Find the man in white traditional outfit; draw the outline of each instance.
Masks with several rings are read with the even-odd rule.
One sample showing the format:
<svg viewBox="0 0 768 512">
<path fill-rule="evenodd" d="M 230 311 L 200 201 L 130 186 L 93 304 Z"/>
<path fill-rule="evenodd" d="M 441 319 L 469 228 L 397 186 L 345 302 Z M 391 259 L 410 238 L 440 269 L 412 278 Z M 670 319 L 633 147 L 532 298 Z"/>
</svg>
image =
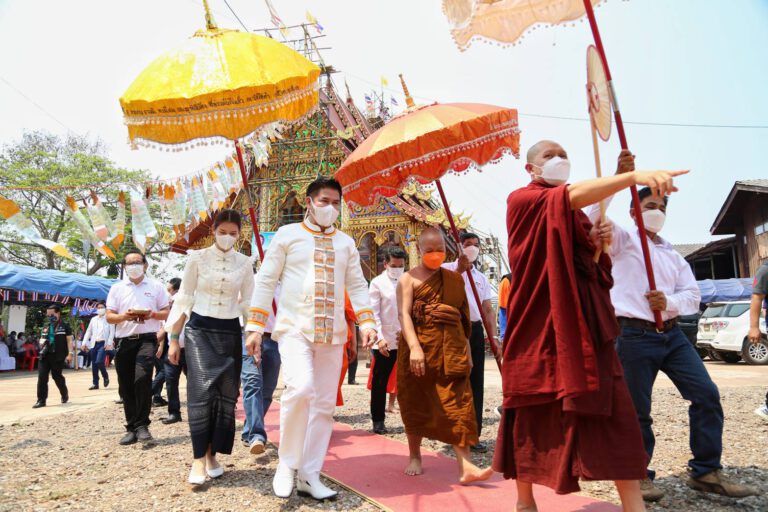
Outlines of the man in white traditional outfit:
<svg viewBox="0 0 768 512">
<path fill-rule="evenodd" d="M 294 484 L 294 471 L 298 471 L 297 491 L 301 494 L 321 500 L 335 497 L 336 493 L 321 483 L 319 476 L 331 437 L 338 382 L 342 366 L 344 345 L 347 339 L 347 325 L 344 319 L 344 291 L 348 293 L 357 317 L 365 348 L 370 347 L 376 340 L 376 323 L 370 304 L 367 285 L 360 264 L 360 258 L 353 239 L 334 227 L 341 205 L 341 186 L 336 180 L 320 177 L 308 186 L 306 197 L 307 216 L 303 222 L 283 226 L 275 234 L 256 279 L 247 328 L 251 332 L 246 343 L 247 351 L 259 360 L 261 340 L 278 281 L 282 285 L 272 338 L 278 339 L 285 389 L 281 397 L 279 462 L 273 482 L 274 493 L 279 497 L 290 497 Z"/>
</svg>

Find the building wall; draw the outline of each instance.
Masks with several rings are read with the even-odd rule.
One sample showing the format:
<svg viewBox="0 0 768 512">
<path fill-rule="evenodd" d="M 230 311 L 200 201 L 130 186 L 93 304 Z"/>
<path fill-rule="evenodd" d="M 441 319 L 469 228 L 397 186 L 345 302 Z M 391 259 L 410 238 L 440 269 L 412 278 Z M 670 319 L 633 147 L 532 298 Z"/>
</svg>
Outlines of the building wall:
<svg viewBox="0 0 768 512">
<path fill-rule="evenodd" d="M 741 242 L 746 238 L 746 242 L 744 264 L 746 272 L 744 275 L 749 276 L 753 276 L 758 268 L 768 257 L 768 232 L 760 229 L 756 230 L 759 226 L 764 226 L 768 221 L 768 197 L 764 194 L 752 194 L 752 195 L 743 209 L 743 221 L 744 231 L 738 234 Z M 759 235 L 758 231 L 763 231 Z"/>
</svg>

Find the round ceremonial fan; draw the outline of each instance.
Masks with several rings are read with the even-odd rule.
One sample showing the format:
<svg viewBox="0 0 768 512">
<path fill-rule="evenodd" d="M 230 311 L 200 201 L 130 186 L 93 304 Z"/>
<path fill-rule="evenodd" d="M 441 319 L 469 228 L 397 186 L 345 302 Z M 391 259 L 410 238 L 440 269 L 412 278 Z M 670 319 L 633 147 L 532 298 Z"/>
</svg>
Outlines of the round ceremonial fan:
<svg viewBox="0 0 768 512">
<path fill-rule="evenodd" d="M 601 57 L 595 46 L 590 45 L 587 50 L 587 85 L 588 103 L 590 116 L 599 135 L 606 142 L 610 137 L 612 122 L 612 109 L 610 93 L 605 71 Z"/>
</svg>

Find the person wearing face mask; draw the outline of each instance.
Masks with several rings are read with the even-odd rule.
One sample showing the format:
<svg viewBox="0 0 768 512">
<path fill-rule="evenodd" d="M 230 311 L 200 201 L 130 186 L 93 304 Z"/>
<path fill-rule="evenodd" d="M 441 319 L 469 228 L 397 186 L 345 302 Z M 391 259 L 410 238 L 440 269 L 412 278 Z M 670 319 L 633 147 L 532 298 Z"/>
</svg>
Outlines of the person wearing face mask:
<svg viewBox="0 0 768 512">
<path fill-rule="evenodd" d="M 401 328 L 398 315 L 396 292 L 397 283 L 405 271 L 406 253 L 401 247 L 393 247 L 386 250 L 385 256 L 384 271 L 379 275 L 372 279 L 369 288 L 370 297 L 379 335 L 377 343 L 372 347 L 373 355 L 370 386 L 371 394 L 370 409 L 373 425 L 373 432 L 379 434 L 386 434 L 385 421 L 385 410 L 387 393 L 396 393 L 396 379 L 393 383 L 393 376 L 397 376 L 394 370 L 397 359 L 398 345 L 397 335 Z"/>
<path fill-rule="evenodd" d="M 530 184 L 511 193 L 507 200 L 508 253 L 512 284 L 507 313 L 508 323 L 501 352 L 503 401 L 493 467 L 507 478 L 516 478 L 518 511 L 536 511 L 533 484 L 546 485 L 561 494 L 579 491 L 579 479 L 614 480 L 625 511 L 645 511 L 639 480 L 643 480 L 647 456 L 643 448 L 640 430 L 614 346 L 619 329 L 610 299 L 611 261 L 605 253 L 595 260 L 596 249 L 611 240 L 612 231 L 610 222 L 592 224 L 581 210 L 633 185 L 651 185 L 663 195 L 677 190 L 672 179 L 687 171 L 632 172 L 568 184 L 570 165 L 567 152 L 559 143 L 544 140 L 529 148 L 525 169 L 531 178 Z"/>
<path fill-rule="evenodd" d="M 241 214 L 235 210 L 223 209 L 217 213 L 213 223 L 214 244 L 202 250 L 190 253 L 186 264 L 179 291 L 175 296 L 167 324 L 171 326 L 168 359 L 171 364 L 179 366 L 181 350 L 180 343 L 181 330 L 184 329 L 187 388 L 188 420 L 192 444 L 193 461 L 188 480 L 193 486 L 205 483 L 206 475 L 212 479 L 220 478 L 225 473 L 215 456 L 220 453 L 231 454 L 235 435 L 235 409 L 240 387 L 242 336 L 241 319 L 247 312 L 254 284 L 253 269 L 249 257 L 237 251 L 235 245 L 241 234 Z"/>
<path fill-rule="evenodd" d="M 321 176 L 309 185 L 306 192 L 307 213 L 303 222 L 282 226 L 276 232 L 257 275 L 247 328 L 250 333 L 246 341 L 246 351 L 260 360 L 262 339 L 278 280 L 281 288 L 272 338 L 279 340 L 279 350 L 285 387 L 281 398 L 279 460 L 273 481 L 273 490 L 278 497 L 289 498 L 295 485 L 299 493 L 320 500 L 332 498 L 337 493 L 320 482 L 320 474 L 333 428 L 333 417 L 348 328 L 344 313 L 344 293 L 346 288 L 359 326 L 364 349 L 376 342 L 376 324 L 360 262 L 360 256 L 353 239 L 334 227 L 341 207 L 342 189 L 338 181 Z"/>
<path fill-rule="evenodd" d="M 470 341 L 470 346 L 472 353 L 473 366 L 470 375 L 477 425 L 477 433 L 479 438 L 482 430 L 482 418 L 484 407 L 485 337 L 481 313 L 475 300 L 467 272 L 470 271 L 481 301 L 483 314 L 490 319 L 495 317 L 492 304 L 493 293 L 489 280 L 476 267 L 475 263 L 478 259 L 480 252 L 480 239 L 475 233 L 462 233 L 459 238 L 462 245 L 462 253 L 456 261 L 444 264 L 444 268 L 460 273 L 464 281 L 470 309 L 471 330 Z M 479 442 L 471 446 L 471 450 L 482 453 L 488 451 L 485 443 Z M 498 333 L 488 333 L 495 339 Z"/>
<path fill-rule="evenodd" d="M 97 316 L 93 317 L 90 322 L 83 338 L 81 347 L 83 351 L 88 351 L 92 362 L 92 367 L 93 383 L 89 390 L 95 390 L 99 389 L 99 372 L 100 372 L 106 389 L 109 385 L 110 379 L 105 364 L 106 351 L 111 349 L 114 345 L 114 337 L 115 329 L 114 325 L 108 323 L 106 317 L 106 307 L 104 303 L 98 303 L 96 308 Z"/>
<path fill-rule="evenodd" d="M 115 325 L 115 342 L 117 349 L 115 359 L 115 368 L 118 379 L 119 392 L 123 405 L 126 422 L 126 433 L 118 444 L 129 445 L 139 441 L 146 445 L 150 445 L 154 442 L 149 430 L 151 402 L 151 379 L 157 341 L 157 333 L 161 327 L 161 322 L 167 318 L 169 302 L 167 292 L 162 284 L 145 276 L 148 265 L 145 255 L 137 249 L 129 249 L 125 254 L 123 260 L 123 269 L 128 279 L 117 283 L 110 288 L 106 304 L 106 317 L 108 323 Z"/>
<path fill-rule="evenodd" d="M 61 404 L 68 403 L 69 397 L 65 379 L 62 373 L 65 364 L 71 361 L 73 354 L 73 335 L 70 325 L 61 320 L 61 307 L 55 303 L 47 308 L 46 313 L 48 320 L 48 324 L 44 329 L 40 338 L 40 346 L 38 366 L 37 401 L 32 408 L 46 407 L 48 393 L 48 384 L 49 376 L 52 377 L 61 395 Z"/>
<path fill-rule="evenodd" d="M 405 475 L 416 476 L 423 473 L 420 445 L 424 437 L 452 445 L 457 458 L 460 484 L 466 484 L 487 480 L 494 473 L 490 467 L 482 470 L 472 463 L 469 447 L 479 443 L 471 385 L 469 377 L 473 361 L 469 340 L 471 329 L 469 305 L 463 281 L 457 273 L 441 267 L 446 257 L 443 231 L 430 227 L 423 230 L 417 241 L 422 263 L 400 277 L 396 290 L 399 318 L 401 327 L 397 364 L 397 382 L 398 399 L 409 447 L 409 463 L 405 470 Z"/>
<path fill-rule="evenodd" d="M 653 387 L 659 370 L 667 375 L 684 398 L 690 402 L 689 411 L 692 458 L 688 463 L 689 471 L 687 483 L 692 489 L 735 497 L 754 495 L 755 490 L 732 481 L 721 473 L 722 438 L 724 419 L 719 392 L 694 348 L 678 325 L 678 316 L 697 313 L 700 303 L 700 291 L 690 266 L 671 244 L 659 235 L 664 226 L 669 197 L 655 193 L 649 187 L 638 190 L 644 225 L 654 271 L 657 291 L 649 292 L 639 230 L 616 227 L 609 253 L 613 262 L 612 276 L 615 284 L 611 290 L 611 298 L 622 330 L 615 346 L 624 370 L 624 374 L 637 414 L 649 463 L 653 455 L 655 442 L 651 416 Z M 653 484 L 655 472 L 648 467 L 647 478 L 641 483 L 645 501 L 659 501 L 664 495 L 664 491 Z M 654 318 L 654 310 L 661 313 L 664 327 L 658 332 Z M 592 206 L 587 213 L 592 220 L 600 217 L 599 206 Z M 632 172 L 633 161 L 619 167 L 619 173 Z M 630 203 L 630 216 L 635 219 L 634 205 Z"/>
</svg>

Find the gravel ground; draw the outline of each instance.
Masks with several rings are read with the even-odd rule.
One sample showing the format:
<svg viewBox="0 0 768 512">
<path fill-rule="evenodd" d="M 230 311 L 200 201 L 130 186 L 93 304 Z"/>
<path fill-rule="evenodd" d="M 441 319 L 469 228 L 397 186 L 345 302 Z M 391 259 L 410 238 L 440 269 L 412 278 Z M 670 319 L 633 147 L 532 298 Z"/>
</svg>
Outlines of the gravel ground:
<svg viewBox="0 0 768 512">
<path fill-rule="evenodd" d="M 355 494 L 329 483 L 341 493 L 335 502 L 321 503 L 295 496 L 286 502 L 271 495 L 271 479 L 278 459 L 272 447 L 263 457 L 253 458 L 237 438 L 234 455 L 219 458 L 227 472 L 223 478 L 193 492 L 186 482 L 191 455 L 187 422 L 167 426 L 155 421 L 151 427 L 158 445 L 148 450 L 139 445 L 121 447 L 116 444 L 122 434 L 122 412 L 119 406 L 110 404 L 100 409 L 67 414 L 0 428 L 3 449 L 0 453 L 0 511 L 35 510 L 118 510 L 122 511 L 177 510 L 213 511 L 242 510 L 276 511 L 291 510 L 323 510 L 374 511 L 379 509 Z M 688 458 L 688 422 L 685 402 L 671 389 L 655 389 L 654 415 L 656 423 L 657 447 L 654 466 L 658 473 L 658 485 L 668 494 L 660 503 L 649 505 L 649 511 L 724 511 L 755 512 L 768 510 L 768 425 L 751 412 L 765 392 L 761 387 L 721 389 L 726 416 L 724 465 L 728 474 L 761 489 L 765 495 L 739 500 L 698 493 L 687 488 L 684 483 L 686 462 Z M 371 429 L 368 409 L 369 393 L 363 385 L 344 386 L 346 405 L 337 411 L 337 420 L 362 429 Z M 475 454 L 475 461 L 482 467 L 490 464 L 498 422 L 491 406 L 500 401 L 500 389 L 488 388 L 486 392 L 486 413 L 482 439 L 490 446 L 487 454 Z M 583 495 L 618 503 L 617 496 L 610 483 L 588 482 L 583 484 Z M 398 413 L 387 415 L 390 437 L 406 442 L 402 424 Z M 425 440 L 425 447 L 452 456 L 451 448 L 440 443 Z M 153 411 L 153 419 L 158 421 L 164 410 Z"/>
<path fill-rule="evenodd" d="M 711 511 L 768 512 L 768 424 L 752 412 L 764 398 L 765 389 L 757 387 L 721 388 L 722 401 L 725 413 L 724 451 L 723 462 L 726 474 L 743 483 L 762 490 L 763 496 L 735 499 L 693 491 L 685 485 L 687 460 L 691 457 L 688 446 L 688 425 L 687 404 L 674 389 L 655 389 L 653 409 L 656 437 L 656 448 L 652 467 L 657 471 L 657 485 L 666 492 L 666 497 L 658 504 L 648 504 L 648 510 L 656 512 Z M 369 409 L 369 393 L 363 385 L 344 387 L 345 406 L 337 412 L 336 419 L 360 429 L 371 429 Z M 486 387 L 484 425 L 481 438 L 489 447 L 487 454 L 473 454 L 475 463 L 482 467 L 490 465 L 498 426 L 498 419 L 493 412 L 493 406 L 501 402 L 501 389 Z M 619 504 L 618 496 L 611 482 L 582 482 L 583 495 Z M 387 415 L 386 423 L 390 437 L 406 442 L 403 426 L 399 413 Z M 423 446 L 453 457 L 452 448 L 439 442 L 425 440 Z"/>
</svg>

